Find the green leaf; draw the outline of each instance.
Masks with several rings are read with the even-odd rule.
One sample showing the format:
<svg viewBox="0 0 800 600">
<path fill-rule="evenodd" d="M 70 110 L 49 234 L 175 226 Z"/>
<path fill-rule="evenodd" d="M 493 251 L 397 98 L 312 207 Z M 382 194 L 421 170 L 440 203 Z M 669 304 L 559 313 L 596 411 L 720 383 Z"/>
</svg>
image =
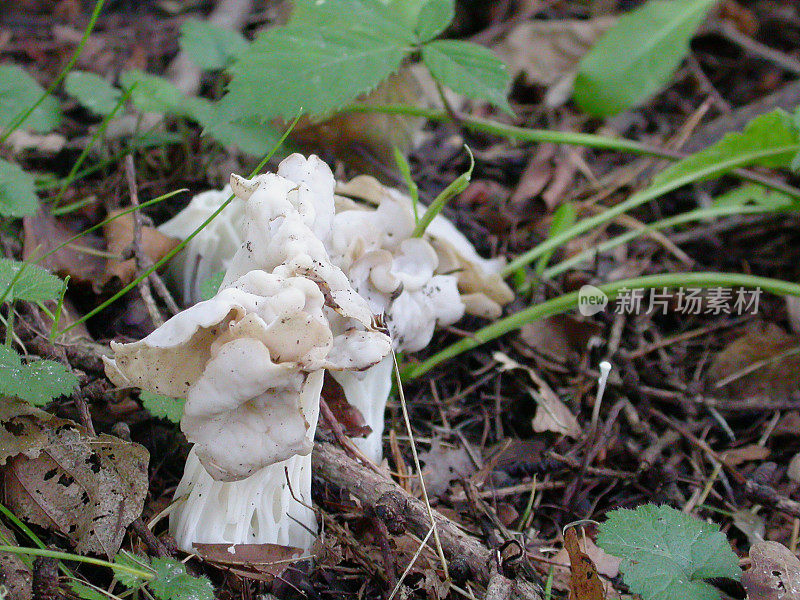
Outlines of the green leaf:
<svg viewBox="0 0 800 600">
<path fill-rule="evenodd" d="M 598 117 L 610 116 L 640 103 L 664 87 L 688 52 L 691 38 L 717 0 L 649 0 L 647 3 L 621 17 L 617 24 L 606 32 L 580 62 L 575 85 L 574 99 L 583 110 Z"/>
<path fill-rule="evenodd" d="M 733 169 L 733 166 L 724 166 L 734 159 L 752 156 L 752 160 L 737 161 L 736 168 L 746 164 L 773 167 L 788 167 L 797 151 L 800 138 L 790 115 L 778 109 L 759 116 L 750 121 L 742 132 L 727 133 L 720 141 L 701 151 L 676 162 L 656 176 L 653 185 L 662 185 L 706 168 L 715 164 L 721 165 L 720 170 L 705 178 L 717 177 Z"/>
<path fill-rule="evenodd" d="M 0 395 L 17 397 L 36 406 L 43 406 L 51 400 L 60 396 L 71 394 L 79 379 L 62 364 L 51 360 L 39 360 L 23 364 L 19 355 L 14 349 L 8 346 L 0 346 Z"/>
<path fill-rule="evenodd" d="M 454 16 L 454 0 L 428 0 L 422 7 L 419 12 L 416 28 L 416 33 L 420 41 L 425 42 L 435 38 L 443 32 L 451 22 Z"/>
<path fill-rule="evenodd" d="M 467 97 L 487 101 L 512 114 L 506 95 L 509 81 L 509 74 L 504 63 L 487 49 L 467 42 L 448 40 L 438 40 L 426 45 L 422 49 L 422 59 L 433 76 L 442 84 Z"/>
<path fill-rule="evenodd" d="M 0 129 L 5 128 L 17 118 L 24 111 L 37 102 L 44 92 L 43 88 L 21 68 L 15 65 L 0 65 Z M 61 120 L 61 116 L 58 101 L 49 95 L 26 119 L 19 127 L 41 133 L 46 133 L 57 127 Z"/>
<path fill-rule="evenodd" d="M 558 207 L 553 214 L 551 225 L 550 225 L 548 237 L 554 237 L 570 228 L 577 220 L 577 212 L 574 206 L 571 202 L 566 202 Z M 555 251 L 555 248 L 539 257 L 535 269 L 535 273 L 541 276 Z"/>
<path fill-rule="evenodd" d="M 152 567 L 156 573 L 156 578 L 149 583 L 150 588 L 159 600 L 214 600 L 213 589 L 210 581 L 205 577 L 195 577 L 187 574 L 185 565 L 178 561 L 170 558 L 165 559 L 155 558 L 152 561 Z"/>
<path fill-rule="evenodd" d="M 739 580 L 741 573 L 737 559 L 724 535 L 716 524 L 703 522 L 668 506 L 643 505 L 634 510 L 620 509 L 609 513 L 608 520 L 600 526 L 597 543 L 605 551 L 623 559 L 620 568 L 631 591 L 640 594 L 644 600 L 672 600 L 679 598 L 698 600 L 719 600 L 720 592 L 703 579 L 725 577 Z"/>
<path fill-rule="evenodd" d="M 371 90 L 398 68 L 411 47 L 412 27 L 379 0 L 338 0 L 334 2 L 319 2 L 315 0 L 301 0 L 288 26 L 271 28 L 259 35 L 249 48 L 230 69 L 232 77 L 224 103 L 236 109 L 231 116 L 269 120 L 277 117 L 293 119 L 301 109 L 307 114 L 318 115 L 329 113 Z"/>
<path fill-rule="evenodd" d="M 737 187 L 719 196 L 713 201 L 712 206 L 717 207 L 733 206 L 731 207 L 759 206 L 769 210 L 779 211 L 784 210 L 800 210 L 800 201 L 787 194 L 767 188 L 761 185 L 752 183 Z"/>
<path fill-rule="evenodd" d="M 273 127 L 255 118 L 244 118 L 236 120 L 232 113 L 228 102 L 223 101 L 215 103 L 203 98 L 188 98 L 185 103 L 189 116 L 204 128 L 204 133 L 211 136 L 224 146 L 236 146 L 243 152 L 252 156 L 262 156 L 275 146 L 280 139 L 281 133 Z"/>
<path fill-rule="evenodd" d="M 126 90 L 133 88 L 131 95 L 131 100 L 136 108 L 142 112 L 152 112 L 182 116 L 186 114 L 185 102 L 187 98 L 180 90 L 167 80 L 161 77 L 149 74 L 139 70 L 132 70 L 124 73 L 120 76 L 120 85 Z"/>
<path fill-rule="evenodd" d="M 190 56 L 197 66 L 204 70 L 216 70 L 224 68 L 247 49 L 249 43 L 241 34 L 198 19 L 191 18 L 184 21 L 181 27 L 180 45 L 183 51 Z"/>
<path fill-rule="evenodd" d="M 182 416 L 185 400 L 170 397 L 145 391 L 141 391 L 140 399 L 144 407 L 154 416 L 160 418 L 164 418 L 174 423 L 179 423 Z"/>
<path fill-rule="evenodd" d="M 201 300 L 208 300 L 214 297 L 218 292 L 225 275 L 225 271 L 220 271 L 207 279 L 200 283 L 200 294 Z"/>
<path fill-rule="evenodd" d="M 139 570 L 148 570 L 150 563 L 148 558 L 134 555 L 126 551 L 122 550 L 114 558 L 115 564 Z M 140 588 L 145 582 L 139 577 L 126 571 L 115 569 L 114 574 L 118 581 L 123 585 L 129 589 L 135 590 Z"/>
<path fill-rule="evenodd" d="M 5 293 L 8 287 L 19 271 L 23 269 L 21 274 L 5 298 L 7 302 L 18 300 L 37 302 L 41 302 L 58 299 L 63 285 L 63 281 L 46 270 L 36 265 L 4 258 L 0 258 L 0 297 Z"/>
<path fill-rule="evenodd" d="M 83 107 L 100 116 L 106 116 L 112 113 L 121 97 L 121 91 L 110 84 L 103 78 L 91 72 L 77 71 L 72 71 L 65 78 L 64 85 L 66 93 L 76 99 Z"/>
<path fill-rule="evenodd" d="M 33 177 L 14 164 L 0 158 L 0 216 L 19 217 L 35 213 L 39 205 L 38 197 L 35 192 L 35 181 Z"/>
<path fill-rule="evenodd" d="M 99 592 L 93 588 L 78 582 L 73 582 L 70 587 L 73 593 L 83 600 L 108 600 L 108 596 Z"/>
</svg>

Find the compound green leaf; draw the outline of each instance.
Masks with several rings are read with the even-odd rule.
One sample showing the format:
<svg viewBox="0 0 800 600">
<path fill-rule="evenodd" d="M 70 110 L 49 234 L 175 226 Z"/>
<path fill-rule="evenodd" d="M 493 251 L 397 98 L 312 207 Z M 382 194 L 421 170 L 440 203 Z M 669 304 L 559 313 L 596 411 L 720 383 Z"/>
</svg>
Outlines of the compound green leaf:
<svg viewBox="0 0 800 600">
<path fill-rule="evenodd" d="M 224 146 L 236 146 L 243 152 L 252 156 L 262 156 L 275 146 L 280 139 L 281 133 L 270 125 L 256 118 L 235 118 L 229 106 L 229 101 L 223 100 L 215 103 L 203 98 L 188 98 L 185 104 L 189 116 L 200 124 L 204 129 L 204 133 L 212 137 Z"/>
<path fill-rule="evenodd" d="M 43 406 L 51 400 L 60 396 L 70 394 L 78 382 L 78 378 L 62 364 L 51 360 L 38 360 L 23 364 L 20 357 L 13 348 L 6 346 L 0 346 L 0 395 L 17 397 L 36 406 Z"/>
<path fill-rule="evenodd" d="M 4 258 L 0 258 L 0 296 L 4 295 L 7 302 L 18 300 L 37 302 L 42 302 L 58 299 L 63 285 L 63 281 L 37 265 Z M 21 268 L 22 272 L 6 295 L 6 291 L 11 283 L 20 271 Z"/>
<path fill-rule="evenodd" d="M 0 159 L 0 216 L 19 217 L 35 213 L 39 205 L 39 201 L 35 191 L 35 181 L 32 176 L 13 163 Z"/>
<path fill-rule="evenodd" d="M 485 100 L 508 112 L 512 112 L 507 100 L 507 90 L 509 82 L 509 74 L 504 63 L 487 49 L 467 42 L 451 40 L 438 40 L 426 45 L 422 49 L 422 57 L 425 64 L 438 81 L 456 92 L 470 98 Z"/>
<path fill-rule="evenodd" d="M 691 38 L 717 0 L 650 0 L 645 4 L 621 17 L 617 23 L 603 35 L 581 61 L 576 79 L 574 97 L 579 106 L 588 113 L 601 117 L 612 115 L 637 105 L 664 87 L 688 52 Z"/>
<path fill-rule="evenodd" d="M 43 88 L 21 68 L 15 65 L 0 65 L 0 129 L 7 127 L 26 109 L 35 104 L 44 92 Z M 19 127 L 41 133 L 46 133 L 57 127 L 61 120 L 61 115 L 58 101 L 51 96 L 47 96 L 25 120 Z"/>
<path fill-rule="evenodd" d="M 181 27 L 180 45 L 183 51 L 190 56 L 197 66 L 205 70 L 216 70 L 224 68 L 247 49 L 249 43 L 240 33 L 223 28 L 201 20 L 192 18 L 185 20 Z"/>
<path fill-rule="evenodd" d="M 380 82 L 397 69 L 408 50 L 408 44 L 401 38 L 380 33 L 381 28 L 363 31 L 360 27 L 343 28 L 309 24 L 298 24 L 272 28 L 259 35 L 250 47 L 231 68 L 232 78 L 225 101 L 237 111 L 234 117 L 254 117 L 267 120 L 277 117 L 288 119 L 295 117 L 301 109 L 305 114 L 318 115 L 333 111 L 376 87 Z"/>
<path fill-rule="evenodd" d="M 727 539 L 716 524 L 703 522 L 668 506 L 643 505 L 634 510 L 622 509 L 610 512 L 607 521 L 600 526 L 597 543 L 605 551 L 622 559 L 620 569 L 631 591 L 641 595 L 644 600 L 672 600 L 678 598 L 697 600 L 719 600 L 721 592 L 704 579 L 720 577 L 738 580 L 741 575 L 737 557 L 731 549 Z"/>
<path fill-rule="evenodd" d="M 124 73 L 120 76 L 120 85 L 127 90 L 132 89 L 130 98 L 136 108 L 142 112 L 152 112 L 175 115 L 184 115 L 186 111 L 186 96 L 175 86 L 164 78 L 146 73 L 140 70 L 132 70 Z"/>
<path fill-rule="evenodd" d="M 112 113 L 121 98 L 121 91 L 110 84 L 103 78 L 91 72 L 77 71 L 71 71 L 64 80 L 65 92 L 76 99 L 83 107 L 100 116 L 106 116 Z"/>
</svg>

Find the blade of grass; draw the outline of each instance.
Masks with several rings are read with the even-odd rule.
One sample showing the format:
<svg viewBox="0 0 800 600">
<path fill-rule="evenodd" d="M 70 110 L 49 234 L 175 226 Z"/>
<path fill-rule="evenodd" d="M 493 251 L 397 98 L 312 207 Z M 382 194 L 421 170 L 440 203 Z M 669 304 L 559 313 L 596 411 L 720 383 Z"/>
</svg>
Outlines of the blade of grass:
<svg viewBox="0 0 800 600">
<path fill-rule="evenodd" d="M 61 82 L 71 70 L 77 61 L 83 50 L 95 26 L 100 13 L 103 7 L 105 0 L 97 0 L 93 11 L 89 21 L 81 39 L 75 51 L 70 59 L 56 78 L 32 106 L 25 108 L 8 126 L 0 139 L 0 144 L 6 141 L 9 137 L 47 97 L 51 95 Z"/>
<path fill-rule="evenodd" d="M 534 305 L 499 320 L 481 329 L 436 353 L 421 363 L 407 367 L 404 371 L 405 379 L 414 379 L 426 373 L 439 364 L 469 350 L 473 349 L 510 332 L 518 329 L 528 323 L 563 313 L 578 306 L 579 292 L 572 292 Z M 712 272 L 700 273 L 676 273 L 652 275 L 621 280 L 597 286 L 610 300 L 616 298 L 623 288 L 634 289 L 693 287 L 703 288 L 716 287 L 732 287 L 759 288 L 778 295 L 800 296 L 800 285 L 775 279 L 747 275 Z"/>
<path fill-rule="evenodd" d="M 38 556 L 84 563 L 109 568 L 115 571 L 122 571 L 146 581 L 154 579 L 156 573 L 136 569 L 128 566 L 90 557 L 45 549 L 37 549 L 13 546 L 0 546 L 0 552 L 7 552 L 12 554 Z"/>
<path fill-rule="evenodd" d="M 406 158 L 396 146 L 393 149 L 393 156 L 397 167 L 408 189 L 411 198 L 415 224 L 419 222 L 418 208 L 419 200 L 419 194 L 418 187 L 411 175 L 410 166 Z"/>
<path fill-rule="evenodd" d="M 449 200 L 466 189 L 470 182 L 475 163 L 473 155 L 469 147 L 465 146 L 470 158 L 470 166 L 467 172 L 462 174 L 450 184 L 436 197 L 416 224 L 412 237 L 421 237 L 434 218 L 439 214 Z"/>
</svg>

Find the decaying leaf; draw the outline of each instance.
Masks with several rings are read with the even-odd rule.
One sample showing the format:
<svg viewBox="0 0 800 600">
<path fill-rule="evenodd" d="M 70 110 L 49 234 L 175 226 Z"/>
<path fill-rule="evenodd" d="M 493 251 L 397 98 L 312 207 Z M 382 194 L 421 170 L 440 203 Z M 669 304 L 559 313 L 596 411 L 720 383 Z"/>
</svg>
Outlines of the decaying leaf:
<svg viewBox="0 0 800 600">
<path fill-rule="evenodd" d="M 115 555 L 119 548 L 127 526 L 141 514 L 148 485 L 148 453 L 142 446 L 105 434 L 93 438 L 75 422 L 58 418 L 11 399 L 4 399 L 0 432 L 0 461 L 4 461 L 3 478 L 8 506 L 20 517 L 44 527 L 55 529 L 75 543 L 77 552 Z"/>
<path fill-rule="evenodd" d="M 248 579 L 252 579 L 269 582 L 280 576 L 288 568 L 304 557 L 305 553 L 301 549 L 274 544 L 225 544 L 195 543 L 194 547 L 198 555 L 206 561 L 221 568 L 228 569 L 233 573 Z"/>
<path fill-rule="evenodd" d="M 347 401 L 344 391 L 339 383 L 326 372 L 324 379 L 321 395 L 325 400 L 334 416 L 342 427 L 345 434 L 349 437 L 366 437 L 372 430 L 366 422 L 361 412 Z M 319 425 L 324 428 L 326 425 L 324 422 Z"/>
<path fill-rule="evenodd" d="M 741 582 L 748 595 L 748 600 L 800 600 L 800 561 L 790 550 L 780 543 L 772 541 L 763 541 L 752 545 L 749 552 L 752 563 L 751 568 L 742 575 Z"/>
<path fill-rule="evenodd" d="M 752 545 L 756 543 L 764 541 L 764 537 L 766 530 L 766 525 L 764 519 L 754 512 L 746 509 L 739 509 L 733 512 L 733 518 L 734 526 L 747 536 L 748 542 Z"/>
<path fill-rule="evenodd" d="M 529 347 L 537 352 L 556 359 L 565 361 L 576 356 L 585 351 L 591 338 L 599 333 L 602 329 L 598 324 L 590 321 L 583 321 L 568 315 L 558 315 L 543 319 L 526 324 L 520 331 L 520 337 Z"/>
<path fill-rule="evenodd" d="M 725 451 L 722 456 L 723 460 L 726 465 L 734 467 L 746 462 L 766 460 L 770 454 L 769 448 L 756 444 L 748 444 L 748 445 Z"/>
<path fill-rule="evenodd" d="M 91 284 L 95 291 L 99 291 L 99 281 L 105 269 L 105 260 L 95 252 L 105 250 L 105 245 L 99 236 L 88 233 L 43 259 L 39 265 L 61 277 L 70 276 L 72 283 Z M 41 256 L 73 238 L 80 230 L 80 225 L 76 223 L 73 228 L 68 221 L 57 219 L 47 212 L 40 210 L 36 214 L 23 218 L 24 238 L 23 258 L 28 259 L 35 255 Z"/>
<path fill-rule="evenodd" d="M 122 210 L 109 213 L 108 217 L 113 219 L 103 226 L 103 230 L 106 240 L 108 252 L 117 255 L 122 255 L 130 246 L 133 240 L 134 226 L 134 217 L 132 212 L 119 216 Z M 179 240 L 166 236 L 153 227 L 145 226 L 142 229 L 141 245 L 144 252 L 152 262 L 156 262 L 162 258 L 179 243 Z M 133 258 L 121 261 L 115 258 L 109 258 L 106 264 L 106 281 L 116 278 L 125 286 L 135 278 L 135 262 Z"/>
<path fill-rule="evenodd" d="M 619 568 L 621 559 L 606 552 L 597 546 L 591 538 L 587 536 L 581 540 L 583 547 L 583 552 L 592 562 L 595 566 L 598 573 L 611 579 L 615 578 L 619 573 Z M 567 548 L 565 538 L 565 545 L 550 559 L 556 564 L 563 565 L 567 567 L 571 566 L 571 559 Z"/>
<path fill-rule="evenodd" d="M 23 562 L 18 554 L 4 552 L 0 554 L 0 582 L 6 589 L 9 600 L 31 600 L 32 594 L 32 574 L 30 570 Z M 0 521 L 0 545 L 13 546 L 19 545 L 13 532 Z"/>
<path fill-rule="evenodd" d="M 605 590 L 595 565 L 590 557 L 580 549 L 575 528 L 570 527 L 564 534 L 564 546 L 569 554 L 570 562 L 570 600 L 605 600 Z"/>
<path fill-rule="evenodd" d="M 537 410 L 532 423 L 533 430 L 537 432 L 549 431 L 575 438 L 580 436 L 582 430 L 576 418 L 569 409 L 558 397 L 552 389 L 534 370 L 524 366 L 502 353 L 498 352 L 493 354 L 493 358 L 501 364 L 501 370 L 522 369 L 528 373 L 536 388 L 528 388 L 537 405 Z"/>
<path fill-rule="evenodd" d="M 419 457 L 425 467 L 423 472 L 426 488 L 431 495 L 438 496 L 444 494 L 449 488 L 453 481 L 469 477 L 475 472 L 476 468 L 469 455 L 463 447 L 447 447 L 442 444 L 440 439 L 434 438 L 429 451 L 421 453 Z"/>
<path fill-rule="evenodd" d="M 800 386 L 800 337 L 789 335 L 773 323 L 760 323 L 752 327 L 741 337 L 730 344 L 715 357 L 706 376 L 707 387 L 712 395 L 722 393 L 736 399 L 742 399 L 756 396 L 777 401 L 787 400 Z"/>
</svg>

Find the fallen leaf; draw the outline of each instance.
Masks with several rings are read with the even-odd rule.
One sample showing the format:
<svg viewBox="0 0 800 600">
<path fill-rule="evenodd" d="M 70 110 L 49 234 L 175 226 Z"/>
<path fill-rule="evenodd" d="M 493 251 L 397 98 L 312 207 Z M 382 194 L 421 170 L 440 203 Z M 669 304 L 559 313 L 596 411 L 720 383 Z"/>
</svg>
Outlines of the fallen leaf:
<svg viewBox="0 0 800 600">
<path fill-rule="evenodd" d="M 9 600 L 32 600 L 32 573 L 21 560 L 20 555 L 6 552 L 0 552 L 0 579 L 7 592 Z M 13 532 L 0 521 L 0 544 L 8 546 L 17 546 L 18 544 Z"/>
<path fill-rule="evenodd" d="M 109 213 L 108 218 L 114 218 L 102 227 L 106 239 L 107 251 L 112 254 L 120 256 L 130 247 L 133 241 L 134 227 L 134 213 L 120 214 L 125 208 Z M 153 227 L 143 226 L 141 233 L 141 243 L 143 251 L 149 258 L 154 263 L 161 259 L 181 241 L 167 236 Z M 116 258 L 109 258 L 106 263 L 105 268 L 104 284 L 115 278 L 119 280 L 122 285 L 126 285 L 132 281 L 136 274 L 135 260 L 131 258 L 121 261 Z"/>
<path fill-rule="evenodd" d="M 764 519 L 750 510 L 744 509 L 734 511 L 733 516 L 734 526 L 747 536 L 748 542 L 752 545 L 756 543 L 764 541 L 764 537 L 766 530 L 766 525 Z"/>
<path fill-rule="evenodd" d="M 528 389 L 537 404 L 537 410 L 532 423 L 533 431 L 538 432 L 549 431 L 575 438 L 580 437 L 582 430 L 579 423 L 568 407 L 561 401 L 552 389 L 533 369 L 523 366 L 501 352 L 495 352 L 492 357 L 501 364 L 501 370 L 524 369 L 537 387 Z"/>
<path fill-rule="evenodd" d="M 227 569 L 235 574 L 245 578 L 268 582 L 272 581 L 299 560 L 306 554 L 303 550 L 297 548 L 275 544 L 227 544 L 195 543 L 194 547 L 198 555 L 206 561 L 217 567 Z"/>
<path fill-rule="evenodd" d="M 90 284 L 95 291 L 99 291 L 99 281 L 105 269 L 105 259 L 94 252 L 105 250 L 105 244 L 99 236 L 88 233 L 43 259 L 37 264 L 61 277 L 70 276 L 72 284 Z M 53 250 L 75 236 L 81 229 L 81 225 L 73 221 L 57 219 L 47 212 L 41 210 L 35 214 L 23 218 L 24 239 L 23 258 L 27 260 L 34 255 L 40 256 Z"/>
<path fill-rule="evenodd" d="M 729 466 L 734 467 L 746 462 L 759 461 L 766 460 L 770 455 L 770 449 L 756 444 L 750 444 L 739 448 L 725 451 L 722 455 L 723 462 Z"/>
<path fill-rule="evenodd" d="M 96 553 L 114 556 L 120 547 L 127 526 L 141 514 L 148 486 L 148 453 L 142 446 L 105 434 L 93 437 L 73 421 L 58 418 L 11 399 L 4 399 L 0 435 L 0 458 L 6 462 L 3 474 L 6 498 L 9 508 L 22 518 L 41 526 L 55 529 L 72 541 L 78 553 Z"/>
<path fill-rule="evenodd" d="M 341 426 L 348 437 L 365 437 L 373 430 L 367 425 L 361 412 L 347 401 L 344 391 L 339 383 L 327 373 L 325 373 L 321 395 L 325 400 L 334 416 Z M 320 426 L 325 427 L 324 421 Z"/>
<path fill-rule="evenodd" d="M 599 334 L 603 330 L 600 325 L 591 321 L 584 321 L 568 315 L 556 315 L 556 316 L 540 319 L 524 325 L 520 331 L 520 337 L 527 346 L 539 353 L 563 361 L 576 358 L 585 351 L 591 338 Z"/>
<path fill-rule="evenodd" d="M 575 528 L 568 528 L 564 535 L 564 546 L 570 557 L 570 600 L 605 600 L 605 590 L 595 565 L 590 557 L 580 549 Z"/>
<path fill-rule="evenodd" d="M 548 99 L 548 106 L 558 106 L 570 97 L 579 61 L 588 51 L 597 39 L 617 21 L 614 17 L 601 17 L 589 20 L 541 20 L 525 21 L 513 27 L 502 41 L 495 47 L 495 51 L 505 60 L 513 78 L 522 73 L 526 82 L 550 88 L 552 97 Z"/>
<path fill-rule="evenodd" d="M 475 466 L 466 450 L 460 446 L 454 448 L 444 446 L 439 438 L 434 438 L 429 451 L 420 453 L 419 458 L 424 463 L 423 475 L 427 491 L 434 496 L 440 496 L 449 490 L 451 482 L 471 476 L 476 470 Z"/>
<path fill-rule="evenodd" d="M 787 400 L 793 392 L 800 388 L 800 353 L 794 351 L 800 344 L 800 337 L 789 335 L 773 323 L 757 323 L 742 336 L 730 344 L 714 358 L 706 376 L 707 387 L 711 395 L 722 393 L 732 398 L 741 399 L 757 396 L 777 401 Z M 725 380 L 737 374 L 742 375 L 726 383 Z"/>
<path fill-rule="evenodd" d="M 763 541 L 752 545 L 749 552 L 752 564 L 750 569 L 742 575 L 741 582 L 747 593 L 748 600 L 800 600 L 800 561 L 790 550 L 780 543 L 772 541 Z"/>
</svg>

